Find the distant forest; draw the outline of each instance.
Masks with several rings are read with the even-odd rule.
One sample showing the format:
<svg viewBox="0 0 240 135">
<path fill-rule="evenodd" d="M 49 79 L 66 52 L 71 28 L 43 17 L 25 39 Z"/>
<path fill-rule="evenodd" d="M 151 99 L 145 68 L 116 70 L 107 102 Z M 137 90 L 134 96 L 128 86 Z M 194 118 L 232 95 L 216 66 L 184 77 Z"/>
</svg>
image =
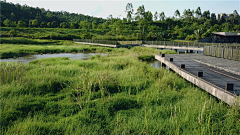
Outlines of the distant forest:
<svg viewBox="0 0 240 135">
<path fill-rule="evenodd" d="M 28 6 L 29 5 L 23 5 L 10 3 L 6 3 L 1 1 L 1 26 L 5 25 L 3 24 L 4 20 L 8 19 L 12 21 L 13 24 L 10 25 L 15 26 L 13 25 L 17 26 L 19 20 L 26 24 L 26 26 L 30 26 L 32 25 L 28 22 L 31 20 L 33 20 L 37 19 L 38 26 L 40 26 L 41 23 L 44 22 L 48 23 L 49 22 L 51 23 L 55 21 L 56 24 L 54 25 L 58 26 L 63 22 L 79 22 L 85 20 L 89 20 L 87 21 L 92 22 L 94 21 L 98 23 L 102 23 L 106 21 L 105 19 L 101 18 L 94 17 L 81 14 L 71 13 L 64 11 L 52 11 L 41 8 L 36 7 L 36 8 Z"/>
<path fill-rule="evenodd" d="M 96 39 L 113 40 L 165 40 L 183 39 L 188 40 L 199 40 L 210 36 L 212 32 L 240 32 L 240 16 L 236 9 L 230 15 L 224 14 L 218 21 L 215 13 L 210 13 L 210 11 L 201 11 L 200 6 L 196 10 L 186 9 L 181 14 L 178 10 L 174 11 L 174 16 L 170 17 L 166 17 L 164 12 L 158 13 L 157 10 L 154 14 L 149 11 L 145 11 L 144 5 L 138 7 L 134 12 L 132 3 L 127 3 L 125 10 L 127 14 L 125 18 L 122 19 L 118 18 L 113 18 L 111 13 L 107 19 L 88 16 L 80 14 L 70 13 L 65 11 L 57 12 L 50 11 L 42 8 L 35 8 L 23 5 L 1 2 L 1 26 L 10 27 L 16 27 L 23 28 L 21 27 L 40 28 L 57 28 L 78 29 L 82 29 L 88 34 L 88 38 Z"/>
</svg>

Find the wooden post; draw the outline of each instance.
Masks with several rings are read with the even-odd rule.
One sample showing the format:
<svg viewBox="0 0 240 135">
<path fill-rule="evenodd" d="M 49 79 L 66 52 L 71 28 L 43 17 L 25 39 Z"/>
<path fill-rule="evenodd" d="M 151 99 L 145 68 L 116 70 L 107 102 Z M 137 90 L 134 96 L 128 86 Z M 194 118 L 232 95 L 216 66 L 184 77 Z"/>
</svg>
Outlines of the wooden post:
<svg viewBox="0 0 240 135">
<path fill-rule="evenodd" d="M 234 90 L 234 84 L 232 83 L 226 83 L 225 86 L 225 90 Z"/>
<path fill-rule="evenodd" d="M 226 48 L 222 47 L 223 48 L 222 53 L 222 58 L 224 58 L 224 53 L 225 49 Z"/>
</svg>

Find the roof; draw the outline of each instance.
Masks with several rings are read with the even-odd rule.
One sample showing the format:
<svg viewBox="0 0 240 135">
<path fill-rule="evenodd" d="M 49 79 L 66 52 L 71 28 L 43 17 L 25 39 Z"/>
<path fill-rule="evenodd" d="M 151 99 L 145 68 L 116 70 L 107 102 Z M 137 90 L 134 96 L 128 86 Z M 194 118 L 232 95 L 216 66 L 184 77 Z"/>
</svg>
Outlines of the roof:
<svg viewBox="0 0 240 135">
<path fill-rule="evenodd" d="M 224 32 L 214 32 L 211 34 L 215 35 L 228 36 L 240 36 L 240 33 L 236 33 Z"/>
</svg>

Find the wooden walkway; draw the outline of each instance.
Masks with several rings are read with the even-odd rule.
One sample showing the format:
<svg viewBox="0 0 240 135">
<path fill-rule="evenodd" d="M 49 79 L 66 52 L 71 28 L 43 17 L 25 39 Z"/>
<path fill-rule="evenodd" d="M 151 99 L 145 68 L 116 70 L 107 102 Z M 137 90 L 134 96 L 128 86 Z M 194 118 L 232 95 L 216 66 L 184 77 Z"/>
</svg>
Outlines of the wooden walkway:
<svg viewBox="0 0 240 135">
<path fill-rule="evenodd" d="M 189 58 L 188 59 L 184 58 L 171 56 L 170 54 L 165 57 L 163 57 L 159 55 L 155 55 L 155 58 L 161 62 L 163 66 L 168 66 L 169 70 L 171 70 L 177 73 L 181 76 L 187 80 L 192 83 L 216 97 L 229 104 L 230 105 L 232 105 L 236 103 L 240 106 L 240 101 L 239 97 L 240 93 L 240 76 L 235 74 L 234 74 L 214 68 L 197 62 Z M 202 72 L 202 77 L 201 75 Z M 233 86 L 232 88 L 230 87 Z"/>
<path fill-rule="evenodd" d="M 187 46 L 174 46 L 166 45 L 168 46 L 162 45 L 148 45 L 144 44 L 141 46 L 147 47 L 158 48 L 156 49 L 164 48 L 169 49 L 184 50 L 190 50 L 199 51 L 203 51 L 203 47 L 199 47 Z"/>
</svg>

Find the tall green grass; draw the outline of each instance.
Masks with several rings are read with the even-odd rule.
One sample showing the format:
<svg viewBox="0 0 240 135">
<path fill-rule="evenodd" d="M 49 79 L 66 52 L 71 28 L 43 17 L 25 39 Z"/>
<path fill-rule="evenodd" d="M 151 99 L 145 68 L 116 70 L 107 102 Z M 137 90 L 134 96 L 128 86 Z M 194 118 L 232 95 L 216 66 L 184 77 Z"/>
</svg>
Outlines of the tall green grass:
<svg viewBox="0 0 240 135">
<path fill-rule="evenodd" d="M 70 60 L 67 58 L 51 58 L 34 61 L 27 64 L 11 63 L 1 62 L 0 76 L 3 76 L 0 81 L 1 87 L 1 129 L 2 134 L 240 134 L 240 116 L 237 107 L 227 105 L 200 89 L 187 82 L 176 74 L 162 69 L 156 69 L 138 59 L 140 55 L 150 55 L 159 51 L 151 48 L 134 47 L 130 49 L 123 48 L 113 49 L 110 55 L 102 56 L 93 56 L 88 60 Z"/>
</svg>

